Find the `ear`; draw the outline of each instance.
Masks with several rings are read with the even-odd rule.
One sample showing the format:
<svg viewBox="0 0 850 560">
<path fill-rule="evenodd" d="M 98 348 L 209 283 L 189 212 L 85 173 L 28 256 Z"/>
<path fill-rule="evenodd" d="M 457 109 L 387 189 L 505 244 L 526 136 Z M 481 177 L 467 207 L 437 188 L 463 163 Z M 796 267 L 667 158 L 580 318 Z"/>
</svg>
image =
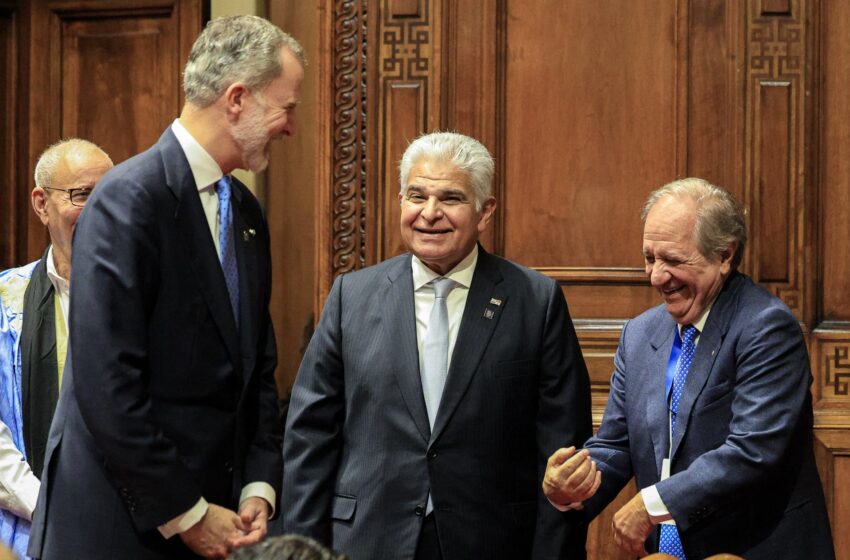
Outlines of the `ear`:
<svg viewBox="0 0 850 560">
<path fill-rule="evenodd" d="M 224 97 L 226 109 L 229 116 L 238 116 L 244 108 L 244 97 L 249 91 L 243 82 L 234 82 L 225 90 Z"/>
<path fill-rule="evenodd" d="M 35 187 L 31 193 L 31 201 L 34 211 L 39 217 L 41 221 L 45 226 L 48 225 L 48 216 L 46 208 L 48 195 L 44 189 L 40 187 Z"/>
<path fill-rule="evenodd" d="M 496 198 L 491 196 L 486 199 L 483 204 L 478 225 L 478 229 L 479 233 L 484 232 L 488 226 L 494 214 L 496 207 Z"/>
<path fill-rule="evenodd" d="M 721 269 L 721 273 L 725 275 L 731 270 L 732 264 L 732 260 L 738 247 L 738 243 L 733 241 L 720 254 Z"/>
</svg>

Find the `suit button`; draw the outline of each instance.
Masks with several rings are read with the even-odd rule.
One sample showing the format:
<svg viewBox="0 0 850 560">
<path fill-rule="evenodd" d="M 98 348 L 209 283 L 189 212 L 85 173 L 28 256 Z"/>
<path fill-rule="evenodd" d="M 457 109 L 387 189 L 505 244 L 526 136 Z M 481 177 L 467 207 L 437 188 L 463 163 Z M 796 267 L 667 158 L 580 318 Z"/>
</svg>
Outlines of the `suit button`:
<svg viewBox="0 0 850 560">
<path fill-rule="evenodd" d="M 414 511 L 417 516 L 422 516 L 425 510 L 424 509 L 422 506 L 416 506 L 415 510 Z"/>
<path fill-rule="evenodd" d="M 233 471 L 233 467 L 231 462 L 230 461 L 226 461 L 223 466 L 224 466 L 224 471 L 227 473 L 232 473 Z"/>
<path fill-rule="evenodd" d="M 429 452 L 428 456 L 431 460 L 432 459 L 436 458 L 438 454 L 437 451 L 433 450 Z"/>
</svg>

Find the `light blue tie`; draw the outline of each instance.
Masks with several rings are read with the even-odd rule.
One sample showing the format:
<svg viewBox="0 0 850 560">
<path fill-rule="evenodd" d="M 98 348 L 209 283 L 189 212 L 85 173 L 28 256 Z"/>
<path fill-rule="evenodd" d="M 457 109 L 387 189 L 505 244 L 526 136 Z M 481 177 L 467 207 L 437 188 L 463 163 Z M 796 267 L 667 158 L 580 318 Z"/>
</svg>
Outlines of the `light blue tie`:
<svg viewBox="0 0 850 560">
<path fill-rule="evenodd" d="M 421 373 L 421 382 L 430 426 L 433 431 L 436 416 L 444 388 L 448 370 L 449 326 L 446 298 L 453 288 L 457 285 L 455 281 L 447 278 L 439 277 L 431 281 L 435 294 L 435 301 L 430 314 L 424 345 L 424 352 L 423 369 Z M 426 510 L 426 516 L 433 511 L 433 501 L 429 492 Z"/>
<path fill-rule="evenodd" d="M 423 371 L 421 373 L 421 380 L 430 426 L 433 429 L 436 416 L 447 376 L 448 366 L 448 358 L 449 336 L 448 313 L 446 301 L 447 296 L 456 285 L 455 281 L 447 278 L 439 277 L 431 281 L 435 294 L 435 301 L 430 314 L 424 345 Z"/>
<path fill-rule="evenodd" d="M 231 200 L 231 185 L 228 177 L 224 176 L 216 184 L 216 191 L 219 203 L 219 236 L 220 252 L 219 257 L 224 275 L 232 309 L 237 328 L 239 327 L 239 280 L 233 232 L 233 220 Z"/>
<path fill-rule="evenodd" d="M 676 367 L 672 388 L 670 405 L 671 417 L 671 437 L 675 432 L 676 420 L 680 401 L 685 383 L 696 348 L 695 339 L 699 332 L 692 324 L 682 328 L 682 343 L 681 354 Z M 670 554 L 682 560 L 686 560 L 681 541 L 676 526 L 662 524 L 659 543 L 659 552 Z"/>
</svg>

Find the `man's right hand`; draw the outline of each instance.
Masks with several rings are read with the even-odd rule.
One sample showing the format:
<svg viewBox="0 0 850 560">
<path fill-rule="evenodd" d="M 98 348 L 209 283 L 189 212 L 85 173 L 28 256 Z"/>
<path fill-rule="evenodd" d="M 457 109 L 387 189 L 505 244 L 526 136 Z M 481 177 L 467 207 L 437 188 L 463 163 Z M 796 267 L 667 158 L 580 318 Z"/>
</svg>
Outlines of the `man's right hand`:
<svg viewBox="0 0 850 560">
<path fill-rule="evenodd" d="M 544 493 L 551 503 L 557 506 L 568 506 L 572 508 L 580 507 L 581 503 L 594 495 L 601 484 L 601 471 L 597 470 L 595 461 L 591 459 L 588 450 L 576 451 L 575 447 L 560 448 L 549 458 L 542 485 Z"/>
<path fill-rule="evenodd" d="M 229 543 L 245 534 L 244 524 L 236 512 L 213 504 L 209 504 L 207 511 L 200 521 L 184 532 L 179 534 L 184 543 L 195 553 L 205 558 L 220 559 L 225 559 L 234 548 Z"/>
</svg>

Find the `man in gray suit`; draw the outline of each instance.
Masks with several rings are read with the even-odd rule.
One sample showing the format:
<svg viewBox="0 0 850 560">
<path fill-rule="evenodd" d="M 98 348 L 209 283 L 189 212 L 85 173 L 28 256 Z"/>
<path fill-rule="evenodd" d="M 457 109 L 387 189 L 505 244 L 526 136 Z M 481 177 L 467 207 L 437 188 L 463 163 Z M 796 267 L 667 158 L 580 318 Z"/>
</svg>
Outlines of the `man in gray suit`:
<svg viewBox="0 0 850 560">
<path fill-rule="evenodd" d="M 647 273 L 665 302 L 632 320 L 623 328 L 607 407 L 600 430 L 579 453 L 564 448 L 551 456 L 543 483 L 546 494 L 560 510 L 574 508 L 582 501 L 588 520 L 600 512 L 634 475 L 640 492 L 614 515 L 614 540 L 629 554 L 643 555 L 644 549 L 665 551 L 679 558 L 699 559 L 722 552 L 736 553 L 750 560 L 782 558 L 827 560 L 834 557 L 826 509 L 812 449 L 811 376 L 805 342 L 794 314 L 781 301 L 737 271 L 747 239 L 743 212 L 728 192 L 701 179 L 686 179 L 669 184 L 651 194 L 644 208 L 643 249 Z"/>
<path fill-rule="evenodd" d="M 562 291 L 556 281 L 486 252 L 476 242 L 491 220 L 496 204 L 491 189 L 494 162 L 485 147 L 472 138 L 450 132 L 422 135 L 407 148 L 401 163 L 401 235 L 410 253 L 336 279 L 294 384 L 284 443 L 285 468 L 282 501 L 285 531 L 309 535 L 356 559 L 584 558 L 586 526 L 578 512 L 558 513 L 546 501 L 538 484 L 548 455 L 559 447 L 580 444 L 591 432 L 589 380 Z"/>
</svg>

